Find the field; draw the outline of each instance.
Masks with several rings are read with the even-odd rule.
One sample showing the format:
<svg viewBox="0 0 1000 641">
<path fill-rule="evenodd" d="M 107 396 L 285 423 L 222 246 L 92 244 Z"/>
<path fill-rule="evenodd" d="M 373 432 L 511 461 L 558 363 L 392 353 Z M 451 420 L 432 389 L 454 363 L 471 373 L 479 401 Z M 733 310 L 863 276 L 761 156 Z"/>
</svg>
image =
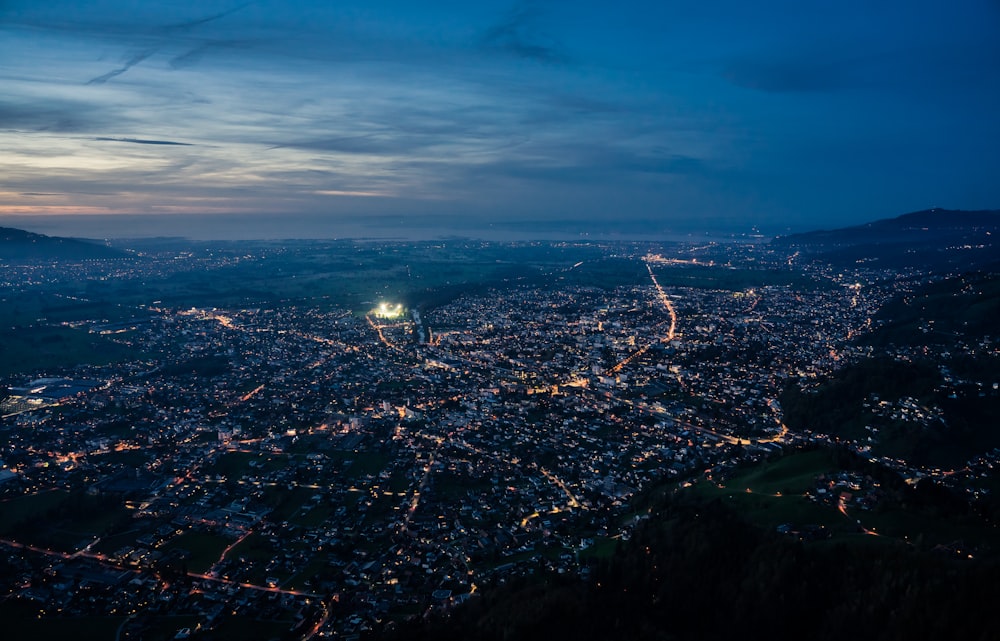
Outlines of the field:
<svg viewBox="0 0 1000 641">
<path fill-rule="evenodd" d="M 129 512 L 113 499 L 57 490 L 21 497 L 0 503 L 0 536 L 11 536 L 21 543 L 32 544 L 68 552 L 74 552 L 95 539 L 106 535 L 118 528 L 129 519 Z"/>
<path fill-rule="evenodd" d="M 90 333 L 86 330 L 56 325 L 12 328 L 0 330 L 0 377 L 26 372 L 46 372 L 83 363 L 95 365 L 105 365 L 136 356 L 136 352 L 97 334 Z"/>
<path fill-rule="evenodd" d="M 36 606 L 22 602 L 9 602 L 0 603 L 0 618 L 4 623 L 4 637 L 8 639 L 71 639 L 75 641 L 114 641 L 118 630 L 127 618 L 120 616 L 56 617 L 39 618 Z"/>
<path fill-rule="evenodd" d="M 811 278 L 800 272 L 787 270 L 763 269 L 741 269 L 717 266 L 684 265 L 680 266 L 656 266 L 652 269 L 663 287 L 673 286 L 734 291 L 773 286 L 794 288 L 800 291 L 809 291 L 830 286 L 821 281 Z"/>
<path fill-rule="evenodd" d="M 48 491 L 0 502 L 0 535 L 7 536 L 18 530 L 21 525 L 30 520 L 41 518 L 61 505 L 69 497 L 69 493 L 61 490 Z"/>
<path fill-rule="evenodd" d="M 225 549 L 234 542 L 233 538 L 209 533 L 188 531 L 172 540 L 163 547 L 163 552 L 169 552 L 175 550 L 185 550 L 191 555 L 186 561 L 188 569 L 193 572 L 205 573 L 217 562 Z"/>
<path fill-rule="evenodd" d="M 950 546 L 957 541 L 963 541 L 965 546 L 995 553 L 1000 547 L 1000 531 L 995 527 L 984 527 L 983 521 L 973 514 L 950 514 L 944 519 L 945 507 L 921 501 L 912 488 L 894 490 L 874 508 L 865 510 L 850 504 L 845 515 L 832 504 L 825 504 L 806 498 L 806 490 L 815 494 L 817 476 L 833 474 L 840 469 L 828 449 L 794 453 L 736 474 L 718 484 L 702 480 L 687 491 L 706 500 L 720 499 L 752 523 L 772 531 L 783 524 L 824 526 L 833 541 L 875 542 L 866 539 L 878 538 L 880 543 L 903 543 L 929 549 L 939 546 Z"/>
</svg>

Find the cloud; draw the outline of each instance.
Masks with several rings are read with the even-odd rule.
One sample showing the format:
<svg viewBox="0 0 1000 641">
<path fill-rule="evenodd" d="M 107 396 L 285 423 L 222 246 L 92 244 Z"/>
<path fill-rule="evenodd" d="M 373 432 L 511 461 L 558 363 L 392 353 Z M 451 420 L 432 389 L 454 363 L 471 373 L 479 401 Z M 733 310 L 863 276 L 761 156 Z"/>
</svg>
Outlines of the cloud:
<svg viewBox="0 0 1000 641">
<path fill-rule="evenodd" d="M 193 146 L 192 143 L 186 143 L 173 141 L 157 140 L 144 139 L 126 138 L 102 137 L 96 137 L 95 140 L 105 142 L 119 142 L 149 145 L 161 145 L 184 146 Z"/>
<path fill-rule="evenodd" d="M 745 88 L 771 93 L 806 93 L 835 91 L 859 84 L 860 80 L 853 72 L 859 61 L 831 59 L 822 55 L 811 55 L 799 53 L 785 57 L 762 58 L 744 57 L 730 61 L 723 70 L 723 76 L 735 85 Z"/>
<path fill-rule="evenodd" d="M 195 66 L 203 57 L 205 53 L 212 45 L 210 44 L 203 44 L 174 57 L 169 62 L 172 69 L 183 69 Z"/>
<path fill-rule="evenodd" d="M 116 77 L 125 73 L 158 52 L 164 47 L 170 47 L 175 39 L 183 41 L 188 33 L 203 25 L 220 20 L 241 10 L 251 3 L 244 3 L 231 9 L 205 17 L 163 26 L 136 24 L 137 36 L 148 42 L 154 42 L 155 46 L 143 50 L 129 57 L 122 66 L 89 80 L 87 85 L 103 84 Z M 184 53 L 173 57 L 170 61 L 171 67 L 177 69 L 191 66 L 200 60 L 206 49 L 219 43 L 210 42 L 198 44 Z M 115 29 L 108 28 L 104 33 L 109 34 L 116 33 Z"/>
<path fill-rule="evenodd" d="M 0 172 L 9 191 L 35 194 L 103 189 L 114 196 L 78 198 L 81 205 L 136 211 L 176 207 L 257 211 L 378 212 L 381 208 L 508 212 L 635 207 L 654 212 L 700 202 L 699 212 L 741 204 L 733 193 L 804 211 L 810 194 L 823 193 L 832 184 L 854 184 L 876 164 L 899 167 L 897 182 L 913 190 L 917 154 L 899 152 L 900 148 L 933 148 L 937 157 L 981 159 L 982 174 L 997 167 L 986 143 L 997 130 L 998 39 L 986 33 L 996 12 L 972 21 L 894 0 L 876 13 L 856 2 L 814 5 L 786 1 L 779 10 L 725 1 L 723 10 L 667 2 L 660 7 L 511 0 L 476 5 L 262 0 L 209 0 L 167 3 L 0 0 L 0 61 L 0 156 Z M 850 149 L 876 150 L 868 164 L 840 160 L 839 143 Z M 856 190 L 855 200 L 867 199 L 874 188 Z M 44 198 L 24 196 L 27 205 L 37 206 Z"/>
<path fill-rule="evenodd" d="M 134 55 L 125 62 L 123 66 L 91 79 L 86 84 L 90 85 L 106 83 L 109 80 L 122 74 L 149 57 L 157 51 L 154 49 L 140 52 Z"/>
<path fill-rule="evenodd" d="M 55 132 L 60 133 L 72 133 L 92 130 L 102 125 L 107 119 L 106 115 L 95 105 L 85 102 L 61 99 L 53 97 L 45 100 L 28 100 L 17 103 L 0 103 L 0 129 Z"/>
<path fill-rule="evenodd" d="M 539 33 L 538 27 L 540 12 L 532 6 L 522 5 L 513 9 L 503 20 L 488 29 L 482 37 L 482 45 L 489 50 L 499 50 L 518 57 L 547 63 L 568 62 L 568 56 L 561 50 L 561 46 L 551 38 Z"/>
<path fill-rule="evenodd" d="M 677 152 L 671 152 L 659 149 L 636 149 L 608 144 L 596 146 L 567 142 L 527 143 L 520 149 L 475 163 L 454 162 L 443 166 L 439 161 L 431 166 L 417 168 L 420 172 L 430 175 L 433 170 L 438 180 L 454 189 L 464 185 L 474 185 L 479 188 L 491 183 L 509 184 L 510 179 L 522 184 L 575 186 L 580 187 L 613 183 L 619 188 L 676 177 L 693 182 L 716 179 L 727 171 L 711 160 Z"/>
<path fill-rule="evenodd" d="M 269 149 L 291 148 L 334 153 L 372 155 L 401 153 L 412 150 L 423 145 L 416 143 L 411 139 L 405 140 L 396 135 L 391 137 L 371 135 L 363 135 L 295 141 L 271 146 Z"/>
<path fill-rule="evenodd" d="M 312 192 L 317 195 L 330 196 L 365 197 L 385 197 L 388 195 L 380 192 L 349 190 L 337 190 L 325 189 Z"/>
<path fill-rule="evenodd" d="M 188 30 L 201 25 L 221 19 L 244 9 L 252 3 L 246 2 L 228 10 L 224 11 L 202 18 L 187 21 L 164 27 L 165 30 L 173 31 L 178 30 Z"/>
</svg>

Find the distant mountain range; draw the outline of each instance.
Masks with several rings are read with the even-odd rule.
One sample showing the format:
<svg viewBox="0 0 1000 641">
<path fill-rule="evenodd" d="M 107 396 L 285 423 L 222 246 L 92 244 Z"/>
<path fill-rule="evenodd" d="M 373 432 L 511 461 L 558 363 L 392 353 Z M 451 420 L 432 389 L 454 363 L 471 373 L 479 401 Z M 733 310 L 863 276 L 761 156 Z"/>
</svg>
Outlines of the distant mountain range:
<svg viewBox="0 0 1000 641">
<path fill-rule="evenodd" d="M 72 260 L 125 257 L 126 253 L 94 242 L 69 238 L 53 237 L 12 228 L 0 227 L 0 260 L 14 261 L 31 260 Z"/>
<path fill-rule="evenodd" d="M 935 208 L 906 214 L 897 217 L 845 228 L 800 233 L 774 239 L 771 245 L 802 251 L 834 264 L 876 263 L 881 266 L 897 268 L 910 267 L 941 269 L 973 269 L 1000 266 L 1000 210 L 968 211 L 939 209 Z"/>
<path fill-rule="evenodd" d="M 943 236 L 950 238 L 975 236 L 981 238 L 989 232 L 1000 232 L 1000 210 L 967 211 L 939 209 L 935 208 L 906 214 L 890 219 L 884 219 L 856 226 L 837 229 L 806 232 L 778 238 L 777 242 L 790 245 L 825 245 L 889 244 L 900 242 L 938 242 Z"/>
</svg>

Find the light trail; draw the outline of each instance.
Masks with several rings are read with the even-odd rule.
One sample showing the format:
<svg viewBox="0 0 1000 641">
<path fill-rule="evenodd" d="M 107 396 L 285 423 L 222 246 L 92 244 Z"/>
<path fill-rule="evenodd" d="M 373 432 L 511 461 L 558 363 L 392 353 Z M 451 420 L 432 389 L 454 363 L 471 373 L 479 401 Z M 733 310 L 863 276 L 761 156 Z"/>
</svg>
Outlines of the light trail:
<svg viewBox="0 0 1000 641">
<path fill-rule="evenodd" d="M 368 323 L 376 332 L 381 342 L 387 347 L 396 351 L 403 351 L 403 350 L 389 341 L 385 336 L 383 332 L 383 326 L 374 322 L 369 314 L 365 316 Z"/>
<path fill-rule="evenodd" d="M 671 301 L 657 280 L 651 268 L 651 262 L 661 262 L 667 259 L 654 260 L 656 257 L 647 256 L 643 260 L 653 284 L 657 292 L 657 296 L 667 312 L 669 319 L 669 327 L 665 336 L 660 338 L 658 342 L 663 343 L 667 343 L 672 341 L 676 338 L 677 316 L 676 311 Z M 634 352 L 607 371 L 611 374 L 616 374 L 633 361 L 647 352 L 657 343 L 651 343 Z"/>
<path fill-rule="evenodd" d="M 551 510 L 543 513 L 535 512 L 523 518 L 520 523 L 520 527 L 525 527 L 530 521 L 536 518 L 543 516 L 548 516 L 561 513 L 563 509 L 556 507 Z"/>
<path fill-rule="evenodd" d="M 572 508 L 580 508 L 582 507 L 578 500 L 564 483 L 544 468 L 538 467 L 539 471 L 551 482 L 564 492 L 568 498 L 568 505 Z"/>
<path fill-rule="evenodd" d="M 320 605 L 323 611 L 323 615 L 309 631 L 303 636 L 301 641 L 309 641 L 316 636 L 316 635 L 328 621 L 331 615 L 331 608 L 325 601 L 321 601 Z"/>
<path fill-rule="evenodd" d="M 291 334 L 307 340 L 315 342 L 331 347 L 338 347 L 350 351 L 353 347 L 342 342 L 338 341 L 314 334 L 309 334 L 299 330 L 288 330 Z"/>
<path fill-rule="evenodd" d="M 676 331 L 677 319 L 677 315 L 672 303 L 657 280 L 653 272 L 649 261 L 644 260 L 644 263 L 647 268 L 651 279 L 658 293 L 660 299 L 670 317 L 670 327 L 664 341 L 670 341 L 674 339 Z"/>
<path fill-rule="evenodd" d="M 213 566 L 222 563 L 225 559 L 229 552 L 241 543 L 252 534 L 253 530 L 248 530 L 234 542 L 225 548 L 221 553 L 219 558 Z"/>
<path fill-rule="evenodd" d="M 262 384 L 257 387 L 241 397 L 239 398 L 240 402 L 245 402 L 249 400 L 264 389 L 266 385 Z"/>
<path fill-rule="evenodd" d="M 842 493 L 838 498 L 837 508 L 845 517 L 850 518 L 847 511 L 846 499 Z M 854 520 L 857 526 L 864 534 L 872 536 L 882 536 L 873 530 L 870 530 L 861 525 L 860 520 Z"/>
<path fill-rule="evenodd" d="M 615 366 L 608 370 L 608 374 L 616 374 L 634 360 L 647 352 L 652 346 L 652 345 L 647 345 L 634 352 L 615 365 Z"/>
<path fill-rule="evenodd" d="M 406 530 L 415 512 L 419 506 L 421 496 L 421 492 L 425 489 L 435 462 L 436 455 L 445 441 L 444 437 L 437 438 L 437 447 L 430 453 L 428 461 L 424 468 L 424 473 L 411 499 L 409 507 L 403 521 L 403 530 Z"/>
<path fill-rule="evenodd" d="M 636 409 L 664 419 L 676 426 L 698 432 L 716 439 L 724 441 L 730 444 L 739 445 L 739 444 L 750 445 L 751 443 L 750 439 L 745 440 L 725 434 L 717 432 L 709 428 L 682 421 L 670 415 L 666 409 L 652 406 L 643 402 L 620 398 L 615 396 L 608 392 L 601 393 L 609 400 L 631 406 Z"/>
<path fill-rule="evenodd" d="M 203 574 L 192 572 L 187 572 L 188 577 L 230 586 L 235 586 L 250 590 L 279 594 L 284 594 L 312 598 L 322 598 L 323 595 L 295 590 L 282 589 L 275 587 L 263 586 L 245 582 L 241 582 L 229 580 L 207 574 Z"/>
<path fill-rule="evenodd" d="M 780 432 L 778 434 L 765 438 L 756 439 L 758 443 L 762 443 L 783 442 L 789 431 L 787 425 L 783 423 L 779 417 L 775 416 L 775 420 L 780 428 Z M 775 407 L 776 399 L 769 399 L 767 402 L 768 407 L 777 415 L 780 411 Z"/>
<path fill-rule="evenodd" d="M 83 556 L 91 554 L 91 550 L 95 545 L 99 543 L 101 539 L 100 537 L 96 537 L 94 540 L 83 548 L 72 554 L 71 556 L 76 557 Z M 97 555 L 100 556 L 104 555 Z"/>
</svg>

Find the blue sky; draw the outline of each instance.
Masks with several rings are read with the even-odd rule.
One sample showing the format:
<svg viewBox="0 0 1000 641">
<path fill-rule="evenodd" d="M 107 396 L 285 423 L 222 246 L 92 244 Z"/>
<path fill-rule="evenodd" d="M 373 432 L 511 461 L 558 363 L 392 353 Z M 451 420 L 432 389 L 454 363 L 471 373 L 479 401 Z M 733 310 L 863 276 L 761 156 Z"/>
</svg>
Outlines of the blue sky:
<svg viewBox="0 0 1000 641">
<path fill-rule="evenodd" d="M 122 214 L 122 234 L 160 216 L 159 232 L 186 214 L 225 215 L 219 221 L 281 221 L 277 228 L 324 229 L 343 221 L 411 219 L 495 223 L 534 221 L 648 221 L 664 228 L 688 229 L 701 225 L 827 227 L 870 220 L 934 206 L 971 209 L 1000 207 L 1000 4 L 997 0 L 786 2 L 528 2 L 246 1 L 1 0 L 0 19 L 0 224 L 52 220 L 91 214 Z"/>
</svg>

